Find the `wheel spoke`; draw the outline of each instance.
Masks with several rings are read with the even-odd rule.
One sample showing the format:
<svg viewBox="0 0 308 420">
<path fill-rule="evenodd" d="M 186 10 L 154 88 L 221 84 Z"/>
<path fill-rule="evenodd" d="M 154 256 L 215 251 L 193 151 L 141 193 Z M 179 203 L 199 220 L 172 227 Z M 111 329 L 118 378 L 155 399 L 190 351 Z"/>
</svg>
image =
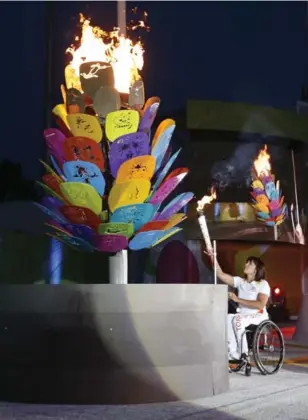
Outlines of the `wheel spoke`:
<svg viewBox="0 0 308 420">
<path fill-rule="evenodd" d="M 284 353 L 284 343 L 282 335 L 280 329 L 273 322 L 269 321 L 259 325 L 255 333 L 253 351 L 256 364 L 260 371 L 264 374 L 272 374 L 278 371 L 281 367 L 283 363 Z"/>
</svg>

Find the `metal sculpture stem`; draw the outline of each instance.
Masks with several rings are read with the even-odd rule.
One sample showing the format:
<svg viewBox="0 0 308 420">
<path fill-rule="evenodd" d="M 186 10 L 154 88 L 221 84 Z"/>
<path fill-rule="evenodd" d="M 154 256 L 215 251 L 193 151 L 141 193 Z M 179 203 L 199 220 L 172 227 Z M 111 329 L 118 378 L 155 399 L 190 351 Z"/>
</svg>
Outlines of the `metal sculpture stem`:
<svg viewBox="0 0 308 420">
<path fill-rule="evenodd" d="M 127 250 L 122 250 L 114 255 L 109 257 L 109 284 L 128 284 L 128 254 Z M 120 35 L 126 36 L 126 1 L 121 1 L 117 0 L 117 14 L 118 26 L 120 31 Z M 108 166 L 108 186 L 109 192 L 111 188 L 112 184 L 110 172 L 110 168 Z M 105 153 L 108 153 L 108 147 L 109 146 L 105 145 Z M 108 159 L 105 160 L 108 161 Z"/>
<path fill-rule="evenodd" d="M 120 31 L 120 35 L 122 35 L 126 36 L 126 1 L 117 0 L 117 13 L 118 27 Z"/>
<path fill-rule="evenodd" d="M 110 257 L 109 255 L 109 283 L 112 284 L 128 284 L 128 252 L 127 250 L 123 250 Z"/>
</svg>

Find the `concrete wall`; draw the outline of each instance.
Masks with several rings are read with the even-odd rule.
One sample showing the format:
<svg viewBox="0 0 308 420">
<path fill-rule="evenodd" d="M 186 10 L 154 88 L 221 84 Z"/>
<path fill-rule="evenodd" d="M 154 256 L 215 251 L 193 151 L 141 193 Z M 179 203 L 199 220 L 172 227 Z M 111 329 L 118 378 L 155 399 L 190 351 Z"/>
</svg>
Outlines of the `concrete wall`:
<svg viewBox="0 0 308 420">
<path fill-rule="evenodd" d="M 121 404 L 167 401 L 199 398 L 227 391 L 229 384 L 227 365 L 226 333 L 227 287 L 207 285 L 151 285 L 14 286 L 0 286 L 0 367 L 1 371 L 0 400 L 45 403 L 108 403 Z"/>
</svg>

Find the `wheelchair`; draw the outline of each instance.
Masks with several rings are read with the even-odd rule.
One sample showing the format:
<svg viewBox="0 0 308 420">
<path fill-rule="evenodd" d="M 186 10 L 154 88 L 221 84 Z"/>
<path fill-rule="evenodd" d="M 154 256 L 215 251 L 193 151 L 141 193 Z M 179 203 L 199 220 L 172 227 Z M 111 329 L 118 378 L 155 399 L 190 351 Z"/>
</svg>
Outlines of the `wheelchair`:
<svg viewBox="0 0 308 420">
<path fill-rule="evenodd" d="M 248 356 L 243 355 L 239 361 L 233 361 L 229 362 L 229 372 L 238 372 L 244 369 L 246 376 L 250 376 L 252 367 L 256 366 L 262 375 L 271 375 L 277 373 L 282 368 L 285 355 L 285 345 L 283 335 L 279 327 L 270 319 L 262 321 L 259 325 L 249 325 L 245 330 L 242 337 L 242 342 L 245 334 L 246 336 L 248 347 Z M 265 357 L 267 353 L 269 357 Z"/>
</svg>

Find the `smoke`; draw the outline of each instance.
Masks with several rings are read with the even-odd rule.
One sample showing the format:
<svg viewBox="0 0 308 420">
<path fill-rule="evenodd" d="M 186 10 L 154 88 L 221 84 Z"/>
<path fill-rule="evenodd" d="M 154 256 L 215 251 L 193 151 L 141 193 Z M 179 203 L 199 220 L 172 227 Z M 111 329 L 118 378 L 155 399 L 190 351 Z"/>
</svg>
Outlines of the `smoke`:
<svg viewBox="0 0 308 420">
<path fill-rule="evenodd" d="M 236 185 L 240 187 L 244 186 L 249 187 L 251 180 L 251 171 L 252 163 L 261 145 L 254 143 L 243 143 L 238 145 L 232 155 L 228 158 L 214 163 L 211 170 L 212 179 L 216 187 L 221 191 L 225 190 L 229 185 Z"/>
<path fill-rule="evenodd" d="M 254 160 L 257 156 L 260 149 L 266 144 L 273 143 L 273 134 L 276 138 L 282 135 L 274 122 L 268 116 L 268 112 L 266 115 L 261 111 L 254 111 L 250 114 L 248 109 L 248 113 L 247 118 L 238 137 L 239 142 L 234 151 L 230 157 L 214 163 L 211 170 L 212 179 L 217 188 L 222 191 L 229 186 L 238 186 L 238 188 L 249 187 L 251 182 L 251 170 Z M 269 144 L 269 150 L 273 161 L 281 159 L 283 154 L 280 146 Z M 264 133 L 272 133 L 272 135 L 251 134 L 262 131 Z"/>
<path fill-rule="evenodd" d="M 220 161 L 214 162 L 211 171 L 212 180 L 217 189 L 223 191 L 230 186 L 236 186 L 239 188 L 248 188 L 251 183 L 251 171 L 254 159 L 256 159 L 259 152 L 267 142 L 268 138 L 258 135 L 258 139 L 255 135 L 248 135 L 242 133 L 239 139 L 239 142 L 231 156 Z M 269 150 L 273 161 L 282 157 L 282 148 L 276 145 L 269 145 Z"/>
</svg>

